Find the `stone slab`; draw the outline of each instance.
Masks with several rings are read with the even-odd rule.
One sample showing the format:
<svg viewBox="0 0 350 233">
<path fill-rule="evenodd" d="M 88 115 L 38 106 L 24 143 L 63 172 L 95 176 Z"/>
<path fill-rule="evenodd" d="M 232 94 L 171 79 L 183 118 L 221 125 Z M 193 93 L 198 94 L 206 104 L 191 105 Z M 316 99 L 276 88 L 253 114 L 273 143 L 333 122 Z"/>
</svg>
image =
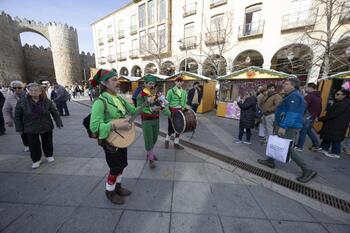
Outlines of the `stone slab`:
<svg viewBox="0 0 350 233">
<path fill-rule="evenodd" d="M 169 180 L 173 180 L 174 176 L 174 171 L 175 163 L 171 162 L 163 161 L 155 161 L 156 165 L 156 168 L 153 169 L 149 168 L 149 164 L 148 161 L 142 172 L 140 177 L 143 179 L 150 179 Z"/>
<path fill-rule="evenodd" d="M 239 218 L 225 217 L 221 217 L 222 224 L 224 229 L 224 232 L 235 233 L 276 233 L 276 232 L 273 227 L 273 226 L 269 220 L 253 219 Z"/>
<path fill-rule="evenodd" d="M 205 171 L 204 163 L 192 163 L 176 162 L 175 167 L 175 175 L 174 179 L 178 181 L 183 181 L 202 182 L 208 182 L 208 178 L 206 174 L 206 169 Z"/>
<path fill-rule="evenodd" d="M 223 233 L 223 231 L 220 224 L 219 218 L 216 216 L 199 215 L 187 214 L 176 213 L 172 215 L 171 225 L 171 229 L 170 232 L 173 233 Z"/>
<path fill-rule="evenodd" d="M 327 233 L 327 231 L 322 225 L 318 223 L 300 222 L 277 221 L 276 221 L 272 221 L 272 223 L 277 231 L 279 233 L 304 233 Z"/>
</svg>

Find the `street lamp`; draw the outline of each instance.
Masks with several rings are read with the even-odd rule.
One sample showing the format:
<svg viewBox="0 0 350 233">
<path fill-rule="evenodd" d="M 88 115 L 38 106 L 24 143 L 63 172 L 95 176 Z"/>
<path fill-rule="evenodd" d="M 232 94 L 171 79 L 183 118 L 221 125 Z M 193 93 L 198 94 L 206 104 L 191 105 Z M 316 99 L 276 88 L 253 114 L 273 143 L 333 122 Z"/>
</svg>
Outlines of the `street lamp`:
<svg viewBox="0 0 350 233">
<path fill-rule="evenodd" d="M 177 41 L 178 43 L 182 44 L 182 45 L 185 49 L 185 72 L 187 72 L 187 47 L 185 43 L 182 39 L 181 39 Z"/>
</svg>

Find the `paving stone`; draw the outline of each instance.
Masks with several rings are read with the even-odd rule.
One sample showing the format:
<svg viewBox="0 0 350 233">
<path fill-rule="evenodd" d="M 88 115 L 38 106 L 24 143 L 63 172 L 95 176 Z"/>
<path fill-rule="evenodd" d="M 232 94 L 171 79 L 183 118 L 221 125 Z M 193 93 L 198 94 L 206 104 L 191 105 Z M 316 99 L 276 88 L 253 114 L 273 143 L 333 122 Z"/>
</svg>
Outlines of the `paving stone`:
<svg viewBox="0 0 350 233">
<path fill-rule="evenodd" d="M 321 212 L 307 206 L 303 206 L 307 211 L 315 220 L 316 221 L 323 223 L 330 223 L 343 224 L 342 222 L 335 219 Z"/>
<path fill-rule="evenodd" d="M 218 211 L 220 215 L 228 216 L 241 217 L 265 218 L 265 216 L 261 209 L 257 204 L 253 197 L 249 192 L 245 185 L 223 184 L 211 184 L 212 193 L 217 204 Z"/>
<path fill-rule="evenodd" d="M 30 208 L 27 212 L 20 217 L 4 230 L 3 233 L 19 233 L 17 232 L 24 233 L 40 233 L 57 232 L 59 228 L 71 215 L 74 209 L 75 208 L 69 207 L 42 206 L 37 206 L 39 207 L 34 207 Z"/>
<path fill-rule="evenodd" d="M 224 229 L 224 232 L 235 233 L 276 233 L 270 221 L 269 220 L 253 219 L 236 218 L 228 217 L 221 217 L 222 224 Z"/>
<path fill-rule="evenodd" d="M 261 186 L 252 186 L 248 188 L 254 196 L 256 200 L 264 211 L 268 218 L 278 220 L 284 220 L 305 221 L 313 221 L 312 216 L 304 209 L 302 205 L 295 201 L 265 188 Z"/>
<path fill-rule="evenodd" d="M 144 168 L 140 177 L 144 179 L 152 179 L 169 180 L 173 180 L 174 176 L 174 171 L 175 163 L 171 162 L 160 161 L 156 161 L 156 168 L 153 169 L 149 168 L 149 166 L 148 161 L 145 167 Z"/>
<path fill-rule="evenodd" d="M 272 223 L 277 231 L 279 233 L 304 233 L 327 233 L 327 231 L 322 225 L 318 223 L 298 222 L 278 221 L 272 221 Z"/>
<path fill-rule="evenodd" d="M 173 203 L 173 212 L 180 212 L 206 214 L 216 214 L 218 213 L 214 198 L 211 191 L 209 184 L 205 183 L 183 182 L 175 182 L 174 186 Z"/>
<path fill-rule="evenodd" d="M 0 232 L 7 226 L 12 222 L 18 218 L 26 211 L 30 208 L 30 205 L 26 205 L 20 204 L 22 205 L 15 204 L 11 204 L 1 203 L 0 206 Z"/>
<path fill-rule="evenodd" d="M 203 182 L 208 182 L 208 179 L 206 174 L 206 170 L 203 163 L 192 163 L 176 162 L 175 167 L 175 177 L 174 179 L 178 181 L 184 181 Z"/>
<path fill-rule="evenodd" d="M 185 214 L 175 213 L 172 215 L 171 224 L 171 233 L 219 233 L 223 232 L 221 227 L 220 224 L 219 218 L 216 216 L 197 215 L 189 214 Z"/>
<path fill-rule="evenodd" d="M 67 157 L 74 157 L 91 158 L 93 157 L 101 151 L 101 148 L 97 146 L 85 146 L 77 144 L 72 144 L 68 145 L 62 144 L 59 146 L 54 146 L 54 156 Z"/>
<path fill-rule="evenodd" d="M 80 232 L 89 233 L 112 233 L 119 219 L 122 212 L 121 210 L 103 209 L 89 208 L 83 207 L 78 209 L 74 212 L 69 220 L 62 227 L 58 232 L 63 233 L 69 232 L 70 233 L 82 233 Z"/>
<path fill-rule="evenodd" d="M 123 177 L 128 178 L 139 178 L 145 166 L 145 161 L 143 160 L 128 160 L 128 166 L 124 169 L 123 173 Z"/>
<path fill-rule="evenodd" d="M 103 177 L 109 172 L 109 168 L 107 164 L 105 159 L 99 158 L 92 158 L 84 165 L 80 168 L 76 174 L 76 175 L 83 176 L 98 176 Z"/>
<path fill-rule="evenodd" d="M 40 173 L 45 174 L 53 174 L 68 175 L 72 175 L 77 173 L 84 165 L 88 163 L 90 159 L 88 158 L 82 158 L 62 157 L 55 157 L 55 162 L 42 164 L 39 169 L 37 169 Z"/>
<path fill-rule="evenodd" d="M 136 184 L 133 193 L 128 201 L 128 208 L 131 209 L 143 210 L 160 211 L 170 211 L 171 204 L 172 190 L 172 182 L 170 181 L 155 180 L 151 180 L 139 179 Z"/>
<path fill-rule="evenodd" d="M 349 233 L 350 231 L 350 225 L 346 225 L 342 224 L 343 225 L 337 224 L 324 224 L 324 225 L 330 233 Z"/>
<path fill-rule="evenodd" d="M 206 162 L 202 159 L 194 155 L 185 150 L 186 151 L 182 151 L 184 150 L 180 151 L 179 150 L 175 152 L 175 161 L 178 162 L 195 162 L 202 163 Z"/>
<path fill-rule="evenodd" d="M 170 217 L 170 213 L 153 212 L 129 211 L 125 211 L 122 216 L 120 221 L 114 233 L 168 233 L 169 231 Z M 134 224 L 136 220 L 137 224 Z"/>
<path fill-rule="evenodd" d="M 241 184 L 243 183 L 241 179 L 238 175 L 223 169 L 215 165 L 208 163 L 207 163 L 203 166 L 205 166 L 205 170 L 209 181 L 211 183 L 226 183 L 237 184 Z"/>
</svg>

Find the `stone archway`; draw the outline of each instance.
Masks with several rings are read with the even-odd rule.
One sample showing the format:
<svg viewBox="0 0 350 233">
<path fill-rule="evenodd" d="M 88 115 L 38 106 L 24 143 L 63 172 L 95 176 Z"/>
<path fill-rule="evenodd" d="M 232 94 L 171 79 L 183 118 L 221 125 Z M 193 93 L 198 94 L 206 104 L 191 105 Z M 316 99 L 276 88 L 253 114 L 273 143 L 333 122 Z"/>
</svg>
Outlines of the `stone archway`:
<svg viewBox="0 0 350 233">
<path fill-rule="evenodd" d="M 145 66 L 144 73 L 147 74 L 156 74 L 158 71 L 157 66 L 153 63 L 149 63 Z"/>
<path fill-rule="evenodd" d="M 255 50 L 245 50 L 237 55 L 233 62 L 232 71 L 235 71 L 240 70 L 246 68 L 250 66 L 254 66 L 261 67 L 263 66 L 264 61 L 263 57 L 261 53 Z"/>
<path fill-rule="evenodd" d="M 224 57 L 217 54 L 215 54 L 206 58 L 203 64 L 203 75 L 209 77 L 213 78 L 217 78 L 219 76 L 226 75 L 226 71 L 227 63 L 225 58 Z"/>
<path fill-rule="evenodd" d="M 165 61 L 164 64 L 163 62 L 160 68 L 160 74 L 163 75 L 171 76 L 171 75 L 175 74 L 175 66 L 173 62 L 169 61 Z"/>
<path fill-rule="evenodd" d="M 193 73 L 198 73 L 198 64 L 196 60 L 192 58 L 188 58 L 183 60 L 182 60 L 180 64 L 179 70 L 182 71 L 187 71 Z M 185 66 L 187 66 L 186 68 L 185 70 Z"/>
<path fill-rule="evenodd" d="M 142 77 L 142 70 L 140 66 L 136 65 L 134 65 L 131 70 L 131 76 L 138 77 Z"/>
<path fill-rule="evenodd" d="M 44 37 L 50 42 L 54 66 L 55 74 L 57 82 L 63 85 L 70 85 L 81 80 L 82 74 L 79 51 L 77 31 L 71 26 L 54 23 L 45 24 L 31 20 L 17 18 L 13 19 L 8 15 L 3 12 L 0 15 L 0 27 L 2 28 L 2 32 L 0 35 L 0 61 L 5 65 L 0 68 L 0 73 L 10 80 L 21 80 L 26 81 L 23 55 L 21 43 L 19 35 L 24 32 L 34 32 Z"/>
<path fill-rule="evenodd" d="M 119 74 L 121 75 L 128 76 L 129 74 L 129 72 L 127 68 L 126 67 L 122 67 L 120 70 Z"/>
</svg>

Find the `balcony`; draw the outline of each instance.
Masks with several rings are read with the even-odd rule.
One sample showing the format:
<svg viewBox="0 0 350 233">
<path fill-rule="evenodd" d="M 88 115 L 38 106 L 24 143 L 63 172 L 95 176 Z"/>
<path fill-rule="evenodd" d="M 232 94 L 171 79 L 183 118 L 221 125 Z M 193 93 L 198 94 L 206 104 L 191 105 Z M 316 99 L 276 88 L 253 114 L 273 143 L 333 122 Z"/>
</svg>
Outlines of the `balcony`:
<svg viewBox="0 0 350 233">
<path fill-rule="evenodd" d="M 108 37 L 107 41 L 109 42 L 113 42 L 114 41 L 114 37 L 113 34 L 109 34 Z"/>
<path fill-rule="evenodd" d="M 98 58 L 98 64 L 102 65 L 105 64 L 106 64 L 106 59 L 101 57 L 102 58 Z"/>
<path fill-rule="evenodd" d="M 309 9 L 309 10 L 297 12 L 295 13 L 284 15 L 282 21 L 282 26 L 281 31 L 284 32 L 300 30 L 301 29 L 302 30 L 309 27 L 313 27 L 314 26 L 316 22 L 317 10 L 315 11 L 311 9 Z"/>
<path fill-rule="evenodd" d="M 227 3 L 227 0 L 211 0 L 210 5 L 210 9 L 221 6 Z"/>
<path fill-rule="evenodd" d="M 114 55 L 110 55 L 106 57 L 106 58 L 109 64 L 110 63 L 115 63 L 116 61 L 116 56 Z"/>
<path fill-rule="evenodd" d="M 139 56 L 139 50 L 135 49 L 134 50 L 130 50 L 129 53 L 129 58 L 133 59 L 137 59 Z"/>
<path fill-rule="evenodd" d="M 238 38 L 240 40 L 251 39 L 255 38 L 259 38 L 263 36 L 264 26 L 264 21 L 263 20 L 259 21 L 250 23 L 247 23 L 242 26 L 239 27 L 239 31 Z"/>
<path fill-rule="evenodd" d="M 125 35 L 124 30 L 119 30 L 118 33 L 118 39 L 126 38 L 125 37 Z"/>
<path fill-rule="evenodd" d="M 120 52 L 122 53 L 118 53 L 117 56 L 117 60 L 119 61 L 123 61 L 127 60 L 126 52 Z"/>
<path fill-rule="evenodd" d="M 137 25 L 134 25 L 130 27 L 130 35 L 134 35 L 137 34 Z"/>
<path fill-rule="evenodd" d="M 98 41 L 98 45 L 103 45 L 104 44 L 103 39 L 104 38 L 99 38 Z"/>
<path fill-rule="evenodd" d="M 187 4 L 183 6 L 183 10 L 184 10 L 183 16 L 184 18 L 192 15 L 196 14 L 197 8 L 197 2 L 193 2 L 188 4 Z"/>
<path fill-rule="evenodd" d="M 215 31 L 204 34 L 206 35 L 205 44 L 208 46 L 217 45 L 225 43 L 226 40 L 225 35 L 226 35 L 225 30 L 221 30 L 219 31 Z"/>
<path fill-rule="evenodd" d="M 197 42 L 197 37 L 195 36 L 190 36 L 192 37 L 187 37 L 180 41 L 183 43 L 179 46 L 180 50 L 188 50 L 195 49 L 197 47 L 196 40 Z"/>
</svg>

